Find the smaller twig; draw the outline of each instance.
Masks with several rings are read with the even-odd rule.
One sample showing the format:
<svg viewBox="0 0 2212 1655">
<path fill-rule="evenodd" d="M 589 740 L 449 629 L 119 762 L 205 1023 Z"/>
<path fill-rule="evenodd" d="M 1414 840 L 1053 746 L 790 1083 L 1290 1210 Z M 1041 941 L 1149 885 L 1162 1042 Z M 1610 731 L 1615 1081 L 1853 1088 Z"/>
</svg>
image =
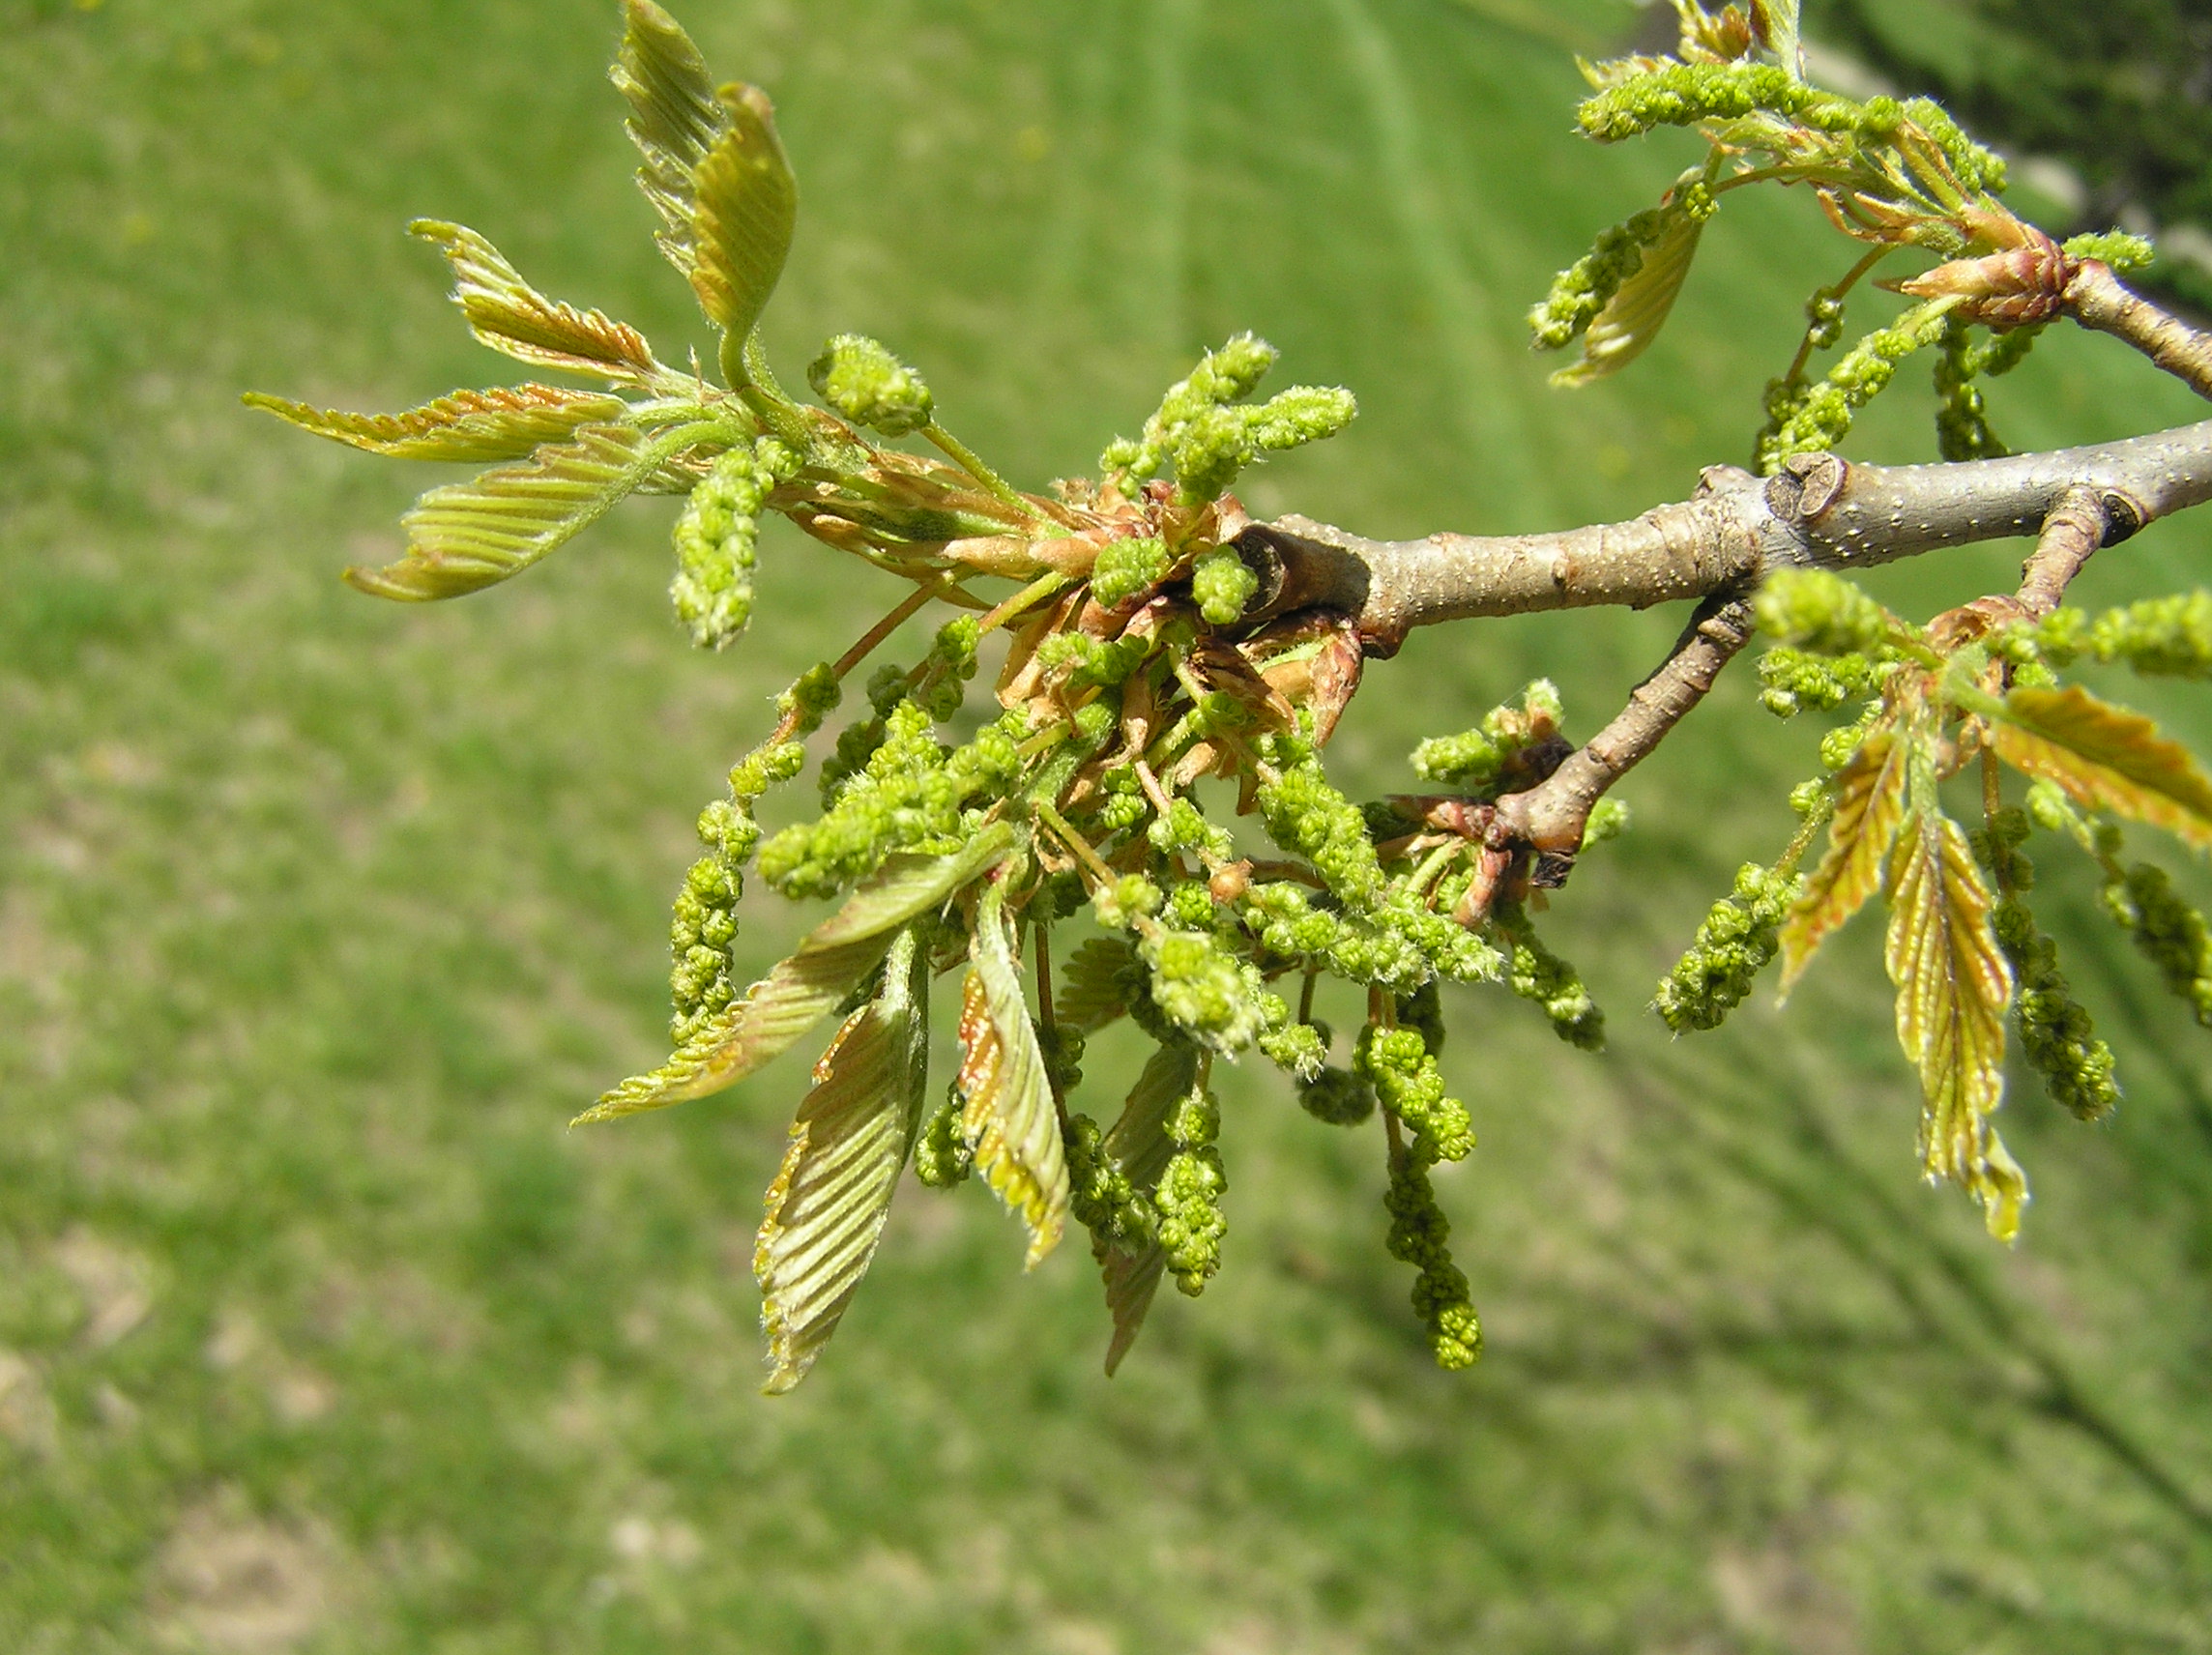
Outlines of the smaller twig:
<svg viewBox="0 0 2212 1655">
<path fill-rule="evenodd" d="M 1035 815 L 1076 857 L 1085 869 L 1100 886 L 1109 886 L 1116 883 L 1118 876 L 1103 860 L 1090 841 L 1069 824 L 1052 804 L 1039 798 L 1032 804 Z"/>
<path fill-rule="evenodd" d="M 833 663 L 832 672 L 841 681 L 906 621 L 936 597 L 953 578 L 947 571 L 919 586 L 883 618 Z"/>
<path fill-rule="evenodd" d="M 957 463 L 998 499 L 1033 516 L 1036 514 L 1035 507 L 970 449 L 934 421 L 921 428 L 921 435 Z"/>
<path fill-rule="evenodd" d="M 2143 353 L 2160 368 L 2181 379 L 2201 396 L 2212 398 L 2212 335 L 2195 330 L 2125 286 L 2103 261 L 2082 260 L 2062 296 L 2065 308 L 2083 326 L 2110 334 Z"/>
<path fill-rule="evenodd" d="M 1749 596 L 1715 596 L 1703 603 L 1662 665 L 1632 692 L 1625 708 L 1601 732 L 1565 760 L 1542 784 L 1498 799 L 1492 838 L 1522 844 L 1554 857 L 1571 858 L 1579 849 L 1591 808 L 1610 787 L 1651 751 L 1709 690 L 1721 670 L 1747 643 L 1753 631 L 1753 609 Z"/>
<path fill-rule="evenodd" d="M 1054 571 L 1039 577 L 994 607 L 979 623 L 979 633 L 988 634 L 1067 584 L 1070 576 Z"/>
<path fill-rule="evenodd" d="M 2079 486 L 2065 491 L 2044 521 L 2035 549 L 2023 566 L 2023 580 L 2015 598 L 2026 618 L 2040 622 L 2059 605 L 2067 589 L 2092 555 L 2105 543 L 2114 525 L 2105 500 L 2094 490 Z"/>
</svg>

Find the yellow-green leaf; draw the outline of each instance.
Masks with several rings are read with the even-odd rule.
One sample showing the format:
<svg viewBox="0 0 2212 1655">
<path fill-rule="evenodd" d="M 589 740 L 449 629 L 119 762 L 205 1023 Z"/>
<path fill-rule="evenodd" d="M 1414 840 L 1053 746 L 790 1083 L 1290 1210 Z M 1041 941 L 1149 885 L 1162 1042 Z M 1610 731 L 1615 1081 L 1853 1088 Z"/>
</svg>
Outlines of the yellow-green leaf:
<svg viewBox="0 0 2212 1655">
<path fill-rule="evenodd" d="M 257 392 L 246 393 L 245 402 L 312 433 L 372 452 L 399 458 L 478 463 L 524 457 L 544 444 L 570 439 L 582 425 L 619 421 L 628 409 L 624 399 L 610 393 L 527 384 L 488 391 L 458 391 L 414 409 L 394 414 L 369 415 L 324 409 Z"/>
<path fill-rule="evenodd" d="M 2014 976 L 1992 925 L 1992 900 L 1962 829 L 1940 814 L 1915 812 L 1896 843 L 1889 868 L 1891 913 L 1884 962 L 1897 992 L 1896 1014 L 1899 1042 L 1919 1072 L 1924 1098 L 1921 1148 L 1927 1174 L 1958 1182 L 1982 1205 L 1991 1234 L 2011 1240 L 2026 1195 L 2024 1178 L 1989 1120 L 2003 1099 L 2004 1014 L 2013 996 Z"/>
<path fill-rule="evenodd" d="M 895 856 L 855 892 L 838 914 L 811 932 L 797 950 L 713 1020 L 657 1070 L 625 1081 L 571 1123 L 595 1123 L 703 1097 L 738 1082 L 787 1050 L 859 983 L 889 950 L 892 932 L 944 906 L 956 892 L 1007 856 L 1015 841 L 1014 829 L 1001 822 L 985 828 L 960 852 L 942 857 Z"/>
<path fill-rule="evenodd" d="M 1581 358 L 1551 375 L 1551 384 L 1566 388 L 1580 387 L 1619 370 L 1644 353 L 1663 327 L 1677 300 L 1696 254 L 1704 221 L 1678 209 L 1671 212 L 1657 238 L 1643 248 L 1643 264 L 1620 286 L 1585 333 Z"/>
<path fill-rule="evenodd" d="M 1854 914 L 1880 886 L 1885 860 L 1905 815 L 1912 740 L 1892 728 L 1872 731 L 1836 779 L 1837 808 L 1829 826 L 1830 846 L 1780 930 L 1784 959 L 1781 991 L 1786 996 L 1822 941 Z"/>
<path fill-rule="evenodd" d="M 1022 1218 L 1031 1235 L 1027 1263 L 1032 1268 L 1061 1240 L 1071 1194 L 1058 1111 L 1019 977 L 1011 918 L 1005 913 L 1000 888 L 986 886 L 977 907 L 959 1026 L 963 1058 L 957 1081 L 964 1103 L 962 1130 L 973 1150 L 975 1165 L 1010 1210 Z"/>
<path fill-rule="evenodd" d="M 1176 1148 L 1166 1132 L 1167 1118 L 1197 1083 L 1199 1055 L 1195 1047 L 1180 1042 L 1157 1048 L 1130 1092 L 1120 1117 L 1105 1136 L 1102 1147 L 1136 1188 L 1149 1191 L 1156 1187 Z M 1111 1378 L 1138 1336 L 1165 1268 L 1165 1249 L 1155 1240 L 1134 1251 L 1107 1248 L 1098 1256 L 1114 1330 L 1105 1361 L 1105 1372 Z"/>
<path fill-rule="evenodd" d="M 694 170 L 686 272 L 705 313 L 735 339 L 748 337 L 777 282 L 792 241 L 798 203 L 796 181 L 775 130 L 770 99 L 755 87 L 732 84 L 719 93 L 728 126 Z"/>
<path fill-rule="evenodd" d="M 631 106 L 627 129 L 644 160 L 637 182 L 667 226 L 661 247 L 688 278 L 694 170 L 723 133 L 728 118 L 701 54 L 678 23 L 654 0 L 625 0 L 626 31 L 611 76 Z"/>
<path fill-rule="evenodd" d="M 920 1120 L 928 1065 L 928 959 L 910 927 L 892 941 L 878 995 L 847 1020 L 814 1069 L 812 1089 L 799 1109 L 782 1167 L 768 1192 L 754 1260 L 773 1372 L 764 1387 L 771 1394 L 788 1391 L 802 1379 L 834 1331 L 872 1259 Z"/>
<path fill-rule="evenodd" d="M 485 238 L 462 225 L 428 219 L 413 222 L 410 232 L 438 245 L 452 266 L 455 278 L 454 298 L 476 337 L 486 346 L 527 363 L 622 381 L 648 382 L 665 374 L 641 334 L 595 309 L 581 309 L 546 298 L 527 282 Z"/>
<path fill-rule="evenodd" d="M 629 425 L 600 424 L 581 427 L 568 442 L 541 446 L 528 460 L 426 492 L 401 519 L 410 543 L 403 559 L 378 568 L 353 567 L 344 571 L 347 582 L 367 595 L 422 602 L 465 595 L 512 577 L 571 538 L 649 479 L 672 453 L 668 438 L 650 436 Z"/>
<path fill-rule="evenodd" d="M 2061 689 L 2016 687 L 2004 700 L 2002 717 L 1991 720 L 1991 742 L 1998 756 L 2018 770 L 2058 784 L 2078 804 L 2168 829 L 2196 848 L 2212 848 L 2212 781 L 2184 747 L 2161 735 L 2154 721 L 2070 685 Z"/>
</svg>

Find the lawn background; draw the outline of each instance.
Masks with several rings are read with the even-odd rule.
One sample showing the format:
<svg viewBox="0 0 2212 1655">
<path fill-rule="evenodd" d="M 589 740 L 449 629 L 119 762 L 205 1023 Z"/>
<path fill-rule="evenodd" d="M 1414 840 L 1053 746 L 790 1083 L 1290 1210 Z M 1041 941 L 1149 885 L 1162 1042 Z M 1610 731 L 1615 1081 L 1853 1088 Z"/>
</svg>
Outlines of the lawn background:
<svg viewBox="0 0 2212 1655">
<path fill-rule="evenodd" d="M 447 607 L 378 605 L 334 577 L 397 544 L 392 519 L 429 476 L 315 443 L 238 407 L 247 386 L 343 406 L 396 408 L 508 367 L 468 341 L 409 217 L 473 223 L 547 290 L 643 325 L 669 357 L 707 340 L 630 186 L 603 0 L 0 0 L 0 1647 L 29 1652 L 1109 1651 L 2048 1651 L 2212 1649 L 2212 1050 L 2099 916 L 2092 883 L 2047 856 L 2045 915 L 2119 1052 L 2129 1099 L 2112 1125 L 2082 1129 L 2023 1084 L 2002 1119 L 2038 1197 L 2017 1249 L 1990 1244 L 1962 1197 L 1914 1180 L 1915 1089 L 1893 1049 L 1874 926 L 1854 926 L 1781 1015 L 1762 999 L 1719 1033 L 1674 1044 L 1640 1006 L 1739 860 L 1774 854 L 1816 735 L 1754 711 L 1745 675 L 1624 789 L 1638 822 L 1561 895 L 1550 930 L 1613 1012 L 1613 1050 L 1583 1058 L 1499 993 L 1456 995 L 1447 1067 L 1483 1147 L 1441 1184 L 1491 1341 L 1473 1373 L 1435 1372 L 1382 1247 L 1377 1137 L 1317 1127 L 1257 1070 L 1230 1091 L 1228 1268 L 1201 1303 L 1165 1302 L 1118 1380 L 1099 1378 L 1105 1318 L 1079 1244 L 1025 1279 L 1017 1234 L 984 1195 L 906 1190 L 860 1302 L 800 1393 L 759 1398 L 749 1237 L 804 1066 L 795 1059 L 713 1102 L 584 1135 L 563 1129 L 578 1103 L 661 1053 L 667 901 L 691 853 L 689 820 L 767 723 L 765 698 L 888 600 L 884 580 L 777 529 L 754 633 L 726 657 L 688 654 L 665 614 L 667 503 L 634 505 L 510 588 Z M 694 0 L 679 9 L 715 66 L 771 89 L 805 192 L 800 236 L 766 331 L 790 378 L 831 330 L 876 332 L 928 373 L 949 423 L 1027 484 L 1081 468 L 1209 342 L 1249 326 L 1284 348 L 1286 377 L 1354 387 L 1364 413 L 1347 436 L 1255 475 L 1246 499 L 1382 534 L 1536 527 L 1634 512 L 1742 450 L 1807 289 L 1848 262 L 1807 199 L 1728 202 L 1668 335 L 1623 378 L 1573 396 L 1547 390 L 1519 320 L 1552 271 L 1673 177 L 1683 144 L 1604 153 L 1572 138 L 1573 62 L 1634 24 L 1614 0 Z M 1355 793 L 1406 786 L 1405 751 L 1549 672 L 1586 732 L 1679 625 L 1676 613 L 1494 622 L 1421 638 L 1373 675 L 1334 751 Z M 2016 447 L 2102 439 L 2197 417 L 2197 404 L 2108 341 L 2054 335 L 1992 400 Z M 2098 560 L 2079 591 L 2096 605 L 2200 580 L 2212 523 L 2178 521 Z M 2003 582 L 2018 546 L 1884 573 L 1880 594 L 1921 613 Z M 1928 395 L 1915 382 L 1851 446 L 1867 458 L 1925 458 Z M 2114 685 L 2203 742 L 2201 694 Z M 760 908 L 745 943 L 764 966 L 796 922 Z M 1088 1065 L 1098 1111 L 1119 1069 L 1110 1041 Z"/>
</svg>

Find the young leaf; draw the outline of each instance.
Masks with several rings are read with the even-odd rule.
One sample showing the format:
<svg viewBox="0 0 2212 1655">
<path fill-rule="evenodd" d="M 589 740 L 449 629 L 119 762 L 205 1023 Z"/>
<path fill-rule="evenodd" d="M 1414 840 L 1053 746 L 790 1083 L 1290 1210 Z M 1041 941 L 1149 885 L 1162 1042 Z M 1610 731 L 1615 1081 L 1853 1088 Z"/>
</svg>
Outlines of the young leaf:
<svg viewBox="0 0 2212 1655">
<path fill-rule="evenodd" d="M 833 1332 L 869 1264 L 920 1121 L 927 1078 L 927 958 L 911 927 L 896 934 L 877 997 L 848 1019 L 814 1069 L 813 1087 L 798 1112 L 783 1165 L 766 1197 L 766 1214 L 756 1244 L 753 1267 L 764 1295 L 763 1321 L 774 1368 L 764 1389 L 771 1394 L 789 1391 L 802 1379 Z"/>
<path fill-rule="evenodd" d="M 1781 66 L 1794 79 L 1802 81 L 1805 75 L 1799 18 L 1800 0 L 1750 0 L 1752 19 L 1757 36 L 1775 55 Z"/>
<path fill-rule="evenodd" d="M 1139 1190 L 1155 1188 L 1177 1147 L 1165 1132 L 1169 1115 L 1196 1085 L 1199 1055 L 1195 1047 L 1180 1042 L 1157 1048 L 1127 1097 L 1123 1111 L 1104 1139 L 1103 1148 Z M 1155 1240 L 1133 1252 L 1111 1247 L 1100 1254 L 1100 1263 L 1114 1332 L 1105 1360 L 1105 1372 L 1111 1377 L 1138 1337 L 1165 1267 L 1165 1249 Z"/>
<path fill-rule="evenodd" d="M 1880 886 L 1884 863 L 1904 818 L 1913 736 L 1887 727 L 1870 733 L 1836 779 L 1837 804 L 1829 828 L 1830 847 L 1781 928 L 1784 962 L 1780 993 L 1787 995 L 1822 941 L 1855 913 Z"/>
<path fill-rule="evenodd" d="M 1063 973 L 1056 1002 L 1056 1020 L 1083 1034 L 1094 1031 L 1127 1013 L 1129 988 L 1137 964 L 1134 946 L 1126 937 L 1091 937 L 1074 951 Z"/>
<path fill-rule="evenodd" d="M 1644 247 L 1642 265 L 1619 287 L 1585 333 L 1581 359 L 1551 375 L 1551 383 L 1561 388 L 1577 388 L 1619 370 L 1644 353 L 1667 321 L 1693 263 L 1703 225 L 1703 218 L 1679 210 L 1672 211 L 1658 238 Z"/>
<path fill-rule="evenodd" d="M 1987 1119 L 2002 1101 L 2005 1012 L 2012 997 L 2014 976 L 1992 925 L 1993 900 L 1976 866 L 1965 834 L 1939 813 L 1916 812 L 1896 844 L 1889 869 L 1891 913 L 1884 962 L 1896 989 L 1899 1042 L 1919 1070 L 1925 1102 L 1921 1148 L 1928 1175 L 1955 1180 L 1981 1202 L 1990 1233 L 2006 1241 L 2015 1235 L 2025 1196 L 2024 1178 Z"/>
<path fill-rule="evenodd" d="M 1014 952 L 1013 921 L 1005 915 L 999 887 L 987 886 L 978 906 L 959 1025 L 963 1058 L 957 1081 L 965 1104 L 961 1127 L 974 1151 L 975 1164 L 1007 1206 L 1023 1219 L 1032 1236 L 1026 1263 L 1033 1268 L 1060 1240 L 1069 1209 L 1070 1188 L 1058 1112 L 1020 981 Z"/>
<path fill-rule="evenodd" d="M 542 445 L 569 439 L 584 425 L 619 421 L 628 409 L 626 400 L 613 394 L 528 384 L 490 391 L 457 391 L 421 407 L 396 414 L 372 415 L 328 410 L 257 392 L 246 393 L 245 402 L 310 432 L 368 451 L 400 458 L 479 463 L 524 457 Z"/>
<path fill-rule="evenodd" d="M 645 161 L 637 176 L 639 185 L 667 226 L 659 245 L 687 278 L 691 274 L 690 247 L 694 169 L 721 136 L 728 118 L 701 55 L 678 23 L 654 0 L 625 0 L 626 33 L 610 76 L 632 106 L 626 129 Z"/>
<path fill-rule="evenodd" d="M 461 225 L 426 219 L 410 224 L 411 233 L 437 244 L 454 268 L 454 298 L 479 342 L 526 363 L 622 381 L 648 382 L 664 374 L 641 334 L 595 309 L 582 310 L 545 297 L 531 286 L 484 237 Z"/>
<path fill-rule="evenodd" d="M 569 442 L 542 446 L 524 463 L 500 467 L 470 480 L 430 490 L 401 519 L 410 540 L 403 559 L 378 568 L 349 567 L 344 579 L 361 592 L 400 600 L 424 601 L 459 596 L 512 577 L 574 537 L 651 478 L 670 455 L 668 442 L 626 425 L 600 424 L 582 427 Z"/>
<path fill-rule="evenodd" d="M 2212 783 L 2182 745 L 2161 736 L 2155 723 L 2143 715 L 2107 703 L 2076 685 L 2058 689 L 2017 687 L 2004 699 L 2002 718 L 1991 722 L 1991 742 L 1999 757 L 2022 772 L 2057 783 L 2078 804 L 2166 828 L 2197 849 L 2212 847 Z"/>
<path fill-rule="evenodd" d="M 1014 843 L 1014 829 L 1001 822 L 983 830 L 962 851 L 943 857 L 892 856 L 848 901 L 840 912 L 809 934 L 797 950 L 718 1015 L 657 1070 L 626 1081 L 570 1122 L 574 1125 L 594 1123 L 702 1097 L 735 1084 L 785 1051 L 859 984 L 891 947 L 890 933 L 946 904 L 958 890 L 1004 858 Z"/>
<path fill-rule="evenodd" d="M 732 338 L 749 336 L 779 277 L 792 239 L 797 214 L 797 185 L 774 127 L 770 100 L 755 87 L 734 84 L 720 93 L 728 127 L 693 171 L 694 207 L 689 220 L 688 266 L 680 258 L 705 312 Z"/>
</svg>

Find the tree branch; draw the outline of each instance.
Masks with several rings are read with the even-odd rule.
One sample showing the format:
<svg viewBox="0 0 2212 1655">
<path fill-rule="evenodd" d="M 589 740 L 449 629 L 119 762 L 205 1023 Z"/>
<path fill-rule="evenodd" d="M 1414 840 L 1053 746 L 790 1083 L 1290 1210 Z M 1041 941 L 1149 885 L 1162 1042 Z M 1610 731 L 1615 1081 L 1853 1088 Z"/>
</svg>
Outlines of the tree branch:
<svg viewBox="0 0 2212 1655">
<path fill-rule="evenodd" d="M 1853 568 L 1991 539 L 2037 534 L 2071 489 L 2094 493 L 2110 524 L 2103 543 L 2116 543 L 2152 520 L 2212 500 L 2212 421 L 2111 443 L 1978 461 L 1902 467 L 1853 465 L 1832 454 L 1800 455 L 1763 481 L 1732 468 L 1710 468 L 1696 499 L 1658 507 L 1628 522 L 1528 536 L 1483 537 L 1444 534 L 1409 541 L 1376 541 L 1295 515 L 1245 530 L 1238 546 L 1263 578 L 1255 621 L 1305 607 L 1327 608 L 1353 618 L 1368 654 L 1387 657 L 1415 626 L 1461 619 L 1613 604 L 1638 608 L 1735 591 L 1777 566 Z"/>
<path fill-rule="evenodd" d="M 1753 607 L 1748 595 L 1721 595 L 1704 600 L 1672 649 L 1666 661 L 1633 690 L 1624 709 L 1596 736 L 1565 759 L 1546 780 L 1529 790 L 1499 798 L 1491 834 L 1556 857 L 1571 857 L 1579 849 L 1591 809 L 1608 789 L 1658 745 L 1666 736 L 1709 691 L 1723 667 L 1748 643 L 1754 627 Z"/>
<path fill-rule="evenodd" d="M 2068 281 L 2062 299 L 2063 308 L 2083 326 L 2110 334 L 2142 352 L 2158 366 L 2187 383 L 2198 394 L 2212 400 L 2212 335 L 2192 329 L 2125 286 L 2102 261 L 2082 260 Z"/>
</svg>

